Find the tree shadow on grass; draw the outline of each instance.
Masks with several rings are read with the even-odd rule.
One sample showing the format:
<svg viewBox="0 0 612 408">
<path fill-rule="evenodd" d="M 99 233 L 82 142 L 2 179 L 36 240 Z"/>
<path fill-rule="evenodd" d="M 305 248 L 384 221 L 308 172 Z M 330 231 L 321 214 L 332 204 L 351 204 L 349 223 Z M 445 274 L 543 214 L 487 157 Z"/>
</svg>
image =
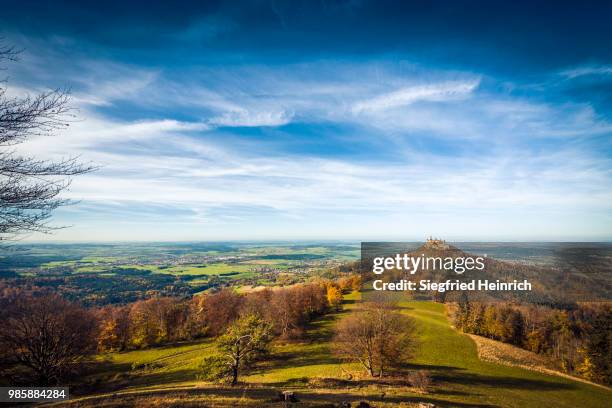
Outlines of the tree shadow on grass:
<svg viewBox="0 0 612 408">
<path fill-rule="evenodd" d="M 492 386 L 509 389 L 519 389 L 541 391 L 555 391 L 577 389 L 574 384 L 531 379 L 527 379 L 523 377 L 513 377 L 477 374 L 467 372 L 464 368 L 440 365 L 414 364 L 408 364 L 404 367 L 411 370 L 425 370 L 430 371 L 435 382 L 441 382 L 445 383 L 477 386 L 481 385 L 486 386 Z"/>
<path fill-rule="evenodd" d="M 307 324 L 304 331 L 304 340 L 315 343 L 322 342 L 328 342 L 333 338 L 336 322 L 349 313 L 350 313 L 349 309 L 340 311 L 329 313 L 314 320 L 314 321 Z"/>
<path fill-rule="evenodd" d="M 509 389 L 516 389 L 540 391 L 556 391 L 577 389 L 576 385 L 569 383 L 552 382 L 550 381 L 529 379 L 518 377 L 492 376 L 468 373 L 463 372 L 459 374 L 455 373 L 450 374 L 437 372 L 433 377 L 438 381 L 466 385 L 481 385 Z"/>
<path fill-rule="evenodd" d="M 164 385 L 172 383 L 176 383 L 196 380 L 197 371 L 190 369 L 182 369 L 184 370 L 179 370 L 167 372 L 159 372 L 143 373 L 132 378 L 130 385 L 143 385 L 147 386 L 154 385 Z"/>
<path fill-rule="evenodd" d="M 174 383 L 196 380 L 197 370 L 187 369 L 172 371 L 160 371 L 156 369 L 133 369 L 132 364 L 124 363 L 101 362 L 94 373 L 85 380 L 80 382 L 73 387 L 71 387 L 71 391 L 76 395 L 85 395 L 93 393 L 108 392 L 112 392 L 130 387 L 167 385 Z"/>
<path fill-rule="evenodd" d="M 298 352 L 282 352 L 267 359 L 261 366 L 267 369 L 275 368 L 273 369 L 294 368 L 308 366 L 328 364 L 340 364 L 343 362 L 327 353 L 314 351 L 306 353 Z"/>
<path fill-rule="evenodd" d="M 492 376 L 472 374 L 463 372 L 459 373 L 460 369 L 451 375 L 437 372 L 433 374 L 435 394 L 444 395 L 467 396 L 478 396 L 483 395 L 476 392 L 470 392 L 448 389 L 448 385 L 457 384 L 476 387 L 481 386 L 533 391 L 552 391 L 571 390 L 576 388 L 574 384 L 552 382 L 541 380 L 528 379 L 515 377 Z M 321 388 L 352 388 L 359 389 L 371 386 L 392 387 L 408 387 L 405 381 L 392 378 L 382 379 L 370 379 L 350 380 L 330 378 L 317 379 Z M 311 379 L 304 377 L 297 377 L 269 384 L 278 388 L 297 387 L 306 389 L 313 386 Z"/>
<path fill-rule="evenodd" d="M 409 362 L 409 363 L 404 364 L 403 368 L 410 370 L 418 370 L 439 371 L 437 370 L 444 371 L 454 372 L 458 371 L 462 371 L 466 370 L 463 368 L 452 366 L 443 365 L 423 364 L 418 364 Z"/>
</svg>

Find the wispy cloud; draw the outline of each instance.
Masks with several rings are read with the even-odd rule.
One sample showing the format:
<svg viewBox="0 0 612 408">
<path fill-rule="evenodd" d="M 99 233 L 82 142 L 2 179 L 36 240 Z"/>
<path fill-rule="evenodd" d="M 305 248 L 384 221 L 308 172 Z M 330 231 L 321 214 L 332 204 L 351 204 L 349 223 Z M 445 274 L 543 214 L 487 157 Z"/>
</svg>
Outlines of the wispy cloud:
<svg viewBox="0 0 612 408">
<path fill-rule="evenodd" d="M 59 233 L 58 238 L 108 238 L 118 229 L 135 239 L 199 239 L 311 237 L 364 237 L 375 232 L 384 235 L 384 225 L 412 234 L 458 235 L 465 226 L 484 237 L 490 224 L 507 236 L 529 236 L 529 230 L 516 231 L 517 220 L 522 219 L 565 234 L 611 230 L 612 161 L 598 138 L 612 132 L 610 120 L 583 103 L 550 100 L 540 95 L 510 92 L 479 73 L 447 71 L 419 66 L 399 67 L 390 61 L 345 62 L 327 61 L 267 67 L 255 64 L 215 67 L 188 67 L 181 70 L 144 69 L 111 61 L 74 58 L 79 75 L 56 73 L 72 88 L 80 119 L 55 137 L 38 137 L 19 147 L 23 153 L 46 157 L 79 156 L 102 166 L 98 172 L 76 178 L 67 196 L 81 201 L 80 205 L 61 210 L 59 219 L 78 226 Z M 39 90 L 46 68 L 38 62 L 16 80 L 19 92 Z"/>
<path fill-rule="evenodd" d="M 408 105 L 420 101 L 432 101 L 436 102 L 443 101 L 456 100 L 459 98 L 464 98 L 472 92 L 478 85 L 478 81 L 471 81 L 469 82 L 445 82 L 437 84 L 412 86 L 404 88 L 391 92 L 376 96 L 371 99 L 355 103 L 352 109 L 354 113 L 386 110 Z"/>
<path fill-rule="evenodd" d="M 240 110 L 227 112 L 219 116 L 211 118 L 208 123 L 214 126 L 243 127 L 269 127 L 285 125 L 291 121 L 293 114 L 285 111 L 267 111 L 253 112 L 244 109 Z"/>
<path fill-rule="evenodd" d="M 570 79 L 586 76 L 605 76 L 612 75 L 612 66 L 604 65 L 595 65 L 591 66 L 582 66 L 562 71 L 561 75 Z"/>
</svg>

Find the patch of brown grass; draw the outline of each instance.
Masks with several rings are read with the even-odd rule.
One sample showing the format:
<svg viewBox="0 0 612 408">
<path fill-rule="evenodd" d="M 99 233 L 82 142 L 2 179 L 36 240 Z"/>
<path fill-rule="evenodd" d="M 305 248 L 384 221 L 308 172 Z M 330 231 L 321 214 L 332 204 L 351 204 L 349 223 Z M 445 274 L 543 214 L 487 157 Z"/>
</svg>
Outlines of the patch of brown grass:
<svg viewBox="0 0 612 408">
<path fill-rule="evenodd" d="M 598 386 L 604 388 L 609 389 L 608 387 L 588 381 L 587 380 L 569 375 L 558 370 L 552 362 L 544 356 L 504 343 L 472 334 L 467 334 L 476 344 L 479 358 L 484 361 L 536 371 L 541 373 L 558 376 Z"/>
</svg>

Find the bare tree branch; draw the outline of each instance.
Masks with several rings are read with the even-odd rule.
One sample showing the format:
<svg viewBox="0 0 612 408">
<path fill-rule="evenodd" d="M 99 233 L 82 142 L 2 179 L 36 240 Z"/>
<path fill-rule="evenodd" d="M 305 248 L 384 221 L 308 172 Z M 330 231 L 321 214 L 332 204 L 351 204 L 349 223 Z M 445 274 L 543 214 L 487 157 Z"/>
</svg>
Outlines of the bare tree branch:
<svg viewBox="0 0 612 408">
<path fill-rule="evenodd" d="M 70 96 L 68 91 L 59 89 L 47 91 L 34 96 L 8 97 L 6 91 L 6 82 L 0 82 L 0 240 L 10 240 L 25 232 L 40 232 L 47 233 L 59 227 L 49 226 L 48 221 L 53 211 L 59 207 L 73 202 L 59 197 L 60 193 L 69 187 L 71 177 L 95 170 L 95 166 L 81 164 L 76 156 L 58 161 L 41 160 L 34 157 L 18 155 L 11 146 L 26 142 L 30 137 L 50 135 L 69 126 L 70 122 L 74 117 L 74 110 L 69 106 Z M 0 43 L 0 61 L 15 61 L 19 52 L 14 47 L 6 46 Z"/>
</svg>

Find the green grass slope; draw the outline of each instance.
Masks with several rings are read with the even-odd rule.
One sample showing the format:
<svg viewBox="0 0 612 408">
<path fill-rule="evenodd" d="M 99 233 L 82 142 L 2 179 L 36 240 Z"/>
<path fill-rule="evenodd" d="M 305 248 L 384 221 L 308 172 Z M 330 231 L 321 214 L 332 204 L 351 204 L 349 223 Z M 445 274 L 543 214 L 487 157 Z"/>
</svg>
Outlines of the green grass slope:
<svg viewBox="0 0 612 408">
<path fill-rule="evenodd" d="M 428 402 L 440 407 L 607 407 L 612 395 L 610 390 L 564 378 L 481 361 L 478 357 L 475 343 L 466 335 L 458 332 L 451 327 L 445 314 L 443 305 L 429 302 L 405 301 L 401 303 L 402 311 L 416 319 L 420 344 L 410 368 L 430 370 L 434 380 L 432 388 L 428 394 L 421 394 L 401 382 L 388 381 L 382 382 L 349 376 L 359 370 L 358 366 L 341 362 L 332 355 L 330 342 L 335 322 L 358 305 L 359 294 L 352 294 L 345 299 L 345 311 L 322 318 L 310 328 L 304 341 L 276 345 L 273 358 L 261 365 L 258 371 L 242 378 L 243 384 L 234 388 L 200 382 L 196 378 L 199 363 L 204 356 L 214 352 L 211 341 L 106 355 L 104 366 L 97 374 L 100 395 L 63 404 L 73 407 L 162 406 L 190 407 L 194 406 L 280 406 L 276 399 L 280 390 L 294 390 L 301 402 L 294 406 L 322 406 L 344 402 L 368 401 L 375 407 L 417 406 L 421 402 Z"/>
<path fill-rule="evenodd" d="M 428 302 L 402 302 L 405 313 L 416 318 L 421 346 L 412 366 L 432 371 L 436 385 L 431 397 L 439 397 L 456 403 L 481 404 L 487 406 L 518 407 L 607 407 L 612 396 L 612 391 L 556 376 L 542 374 L 522 369 L 479 361 L 475 344 L 468 336 L 458 332 L 451 327 L 444 313 L 444 305 Z"/>
</svg>

